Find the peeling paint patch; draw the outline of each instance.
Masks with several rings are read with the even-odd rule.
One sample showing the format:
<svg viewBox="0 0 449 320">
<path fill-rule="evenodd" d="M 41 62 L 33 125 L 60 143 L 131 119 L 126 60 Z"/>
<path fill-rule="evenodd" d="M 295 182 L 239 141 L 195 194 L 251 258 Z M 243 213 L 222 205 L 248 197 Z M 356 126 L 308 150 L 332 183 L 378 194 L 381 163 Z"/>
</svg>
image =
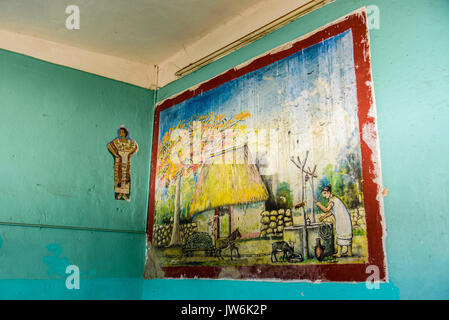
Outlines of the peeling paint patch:
<svg viewBox="0 0 449 320">
<path fill-rule="evenodd" d="M 46 246 L 47 250 L 54 254 L 52 255 L 43 257 L 43 261 L 48 267 L 46 272 L 48 276 L 53 276 L 55 275 L 63 278 L 67 277 L 66 270 L 67 266 L 72 265 L 76 265 L 76 263 L 72 263 L 67 257 L 61 257 L 62 252 L 62 248 L 59 244 L 53 243 Z M 80 271 L 80 275 L 89 276 L 94 276 L 98 273 L 96 269 L 91 269 L 86 272 Z"/>
<path fill-rule="evenodd" d="M 239 279 L 241 278 L 241 274 L 239 270 L 237 268 L 230 266 L 226 266 L 228 267 L 223 267 L 220 272 L 218 278 L 223 279 Z"/>
<path fill-rule="evenodd" d="M 60 277 L 65 277 L 66 275 L 65 271 L 68 265 L 72 264 L 69 259 L 65 257 L 61 257 L 62 247 L 58 244 L 49 244 L 45 247 L 54 255 L 44 256 L 43 259 L 44 263 L 48 266 L 47 275 L 50 276 L 56 275 Z"/>
<path fill-rule="evenodd" d="M 148 240 L 147 243 L 146 253 L 144 278 L 147 279 L 152 279 L 163 278 L 166 276 L 165 275 L 159 263 L 156 255 L 150 242 Z"/>
</svg>

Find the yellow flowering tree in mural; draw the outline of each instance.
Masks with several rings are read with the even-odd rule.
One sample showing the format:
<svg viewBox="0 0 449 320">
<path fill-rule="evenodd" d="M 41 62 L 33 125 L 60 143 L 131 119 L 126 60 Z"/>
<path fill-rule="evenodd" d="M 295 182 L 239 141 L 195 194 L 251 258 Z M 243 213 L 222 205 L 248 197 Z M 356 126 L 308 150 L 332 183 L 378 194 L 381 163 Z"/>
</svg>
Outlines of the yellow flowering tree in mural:
<svg viewBox="0 0 449 320">
<path fill-rule="evenodd" d="M 181 184 L 183 177 L 190 177 L 195 175 L 209 155 L 234 145 L 237 137 L 245 134 L 246 126 L 241 123 L 251 116 L 248 112 L 244 111 L 234 116 L 228 118 L 223 114 L 215 115 L 212 111 L 204 116 L 196 115 L 188 120 L 182 120 L 178 122 L 176 126 L 169 129 L 164 135 L 158 145 L 158 155 L 157 178 L 167 186 L 174 184 L 175 188 L 174 198 L 173 229 L 169 246 L 175 246 L 181 244 L 180 232 L 179 228 L 180 222 Z"/>
</svg>

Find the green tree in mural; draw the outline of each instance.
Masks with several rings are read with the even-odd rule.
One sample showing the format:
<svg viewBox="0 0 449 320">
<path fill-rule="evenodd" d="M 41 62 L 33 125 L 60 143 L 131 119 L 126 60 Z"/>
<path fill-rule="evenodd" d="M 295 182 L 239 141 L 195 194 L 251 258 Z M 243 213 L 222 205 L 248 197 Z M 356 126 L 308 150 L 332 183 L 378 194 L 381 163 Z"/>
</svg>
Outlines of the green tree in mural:
<svg viewBox="0 0 449 320">
<path fill-rule="evenodd" d="M 155 208 L 156 209 L 155 222 L 157 224 L 165 224 L 170 222 L 170 218 L 172 218 L 174 210 L 175 185 L 170 185 L 168 188 L 166 197 L 162 197 L 156 201 Z"/>
<path fill-rule="evenodd" d="M 278 208 L 286 209 L 291 208 L 292 208 L 293 204 L 293 195 L 290 186 L 287 182 L 283 182 L 279 184 L 278 185 L 276 191 L 276 200 Z"/>
<path fill-rule="evenodd" d="M 360 158 L 357 153 L 353 152 L 348 155 L 340 161 L 338 165 L 334 166 L 330 164 L 325 167 L 323 171 L 324 177 L 321 179 L 319 188 L 314 192 L 319 198 L 320 192 L 320 188 L 328 184 L 332 186 L 333 193 L 341 199 L 349 208 L 353 209 L 359 207 L 363 202 L 363 194 L 361 188 L 361 178 Z"/>
<path fill-rule="evenodd" d="M 345 160 L 345 164 L 344 165 L 346 169 L 347 174 L 352 184 L 352 189 L 350 193 L 349 205 L 353 208 L 360 206 L 363 202 L 362 181 L 362 173 L 360 163 L 361 163 L 360 154 L 356 152 L 351 152 Z"/>
<path fill-rule="evenodd" d="M 189 215 L 190 205 L 190 203 L 192 199 L 195 186 L 195 178 L 191 175 L 186 177 L 185 177 L 182 182 L 181 189 L 182 197 L 181 202 L 180 221 L 184 223 L 185 222 L 187 223 L 192 221 Z"/>
</svg>

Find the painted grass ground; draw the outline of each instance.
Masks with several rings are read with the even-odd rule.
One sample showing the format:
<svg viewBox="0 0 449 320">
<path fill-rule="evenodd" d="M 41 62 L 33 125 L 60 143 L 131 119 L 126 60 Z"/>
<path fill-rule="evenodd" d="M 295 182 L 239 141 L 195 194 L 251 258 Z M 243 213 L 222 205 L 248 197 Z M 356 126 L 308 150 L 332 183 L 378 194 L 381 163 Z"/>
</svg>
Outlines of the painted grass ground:
<svg viewBox="0 0 449 320">
<path fill-rule="evenodd" d="M 236 243 L 239 249 L 241 257 L 230 260 L 230 250 L 226 249 L 222 251 L 223 260 L 219 260 L 215 257 L 207 257 L 204 252 L 200 251 L 196 252 L 194 256 L 190 257 L 182 257 L 181 248 L 157 248 L 155 251 L 159 261 L 161 261 L 163 266 L 245 266 L 258 264 L 267 265 L 293 264 L 297 265 L 330 263 L 334 264 L 363 263 L 367 262 L 367 243 L 365 235 L 355 235 L 353 238 L 353 256 L 337 258 L 327 257 L 321 262 L 315 259 L 308 259 L 302 262 L 297 263 L 281 262 L 271 262 L 271 244 L 276 240 L 263 240 L 257 239 L 238 241 Z"/>
</svg>

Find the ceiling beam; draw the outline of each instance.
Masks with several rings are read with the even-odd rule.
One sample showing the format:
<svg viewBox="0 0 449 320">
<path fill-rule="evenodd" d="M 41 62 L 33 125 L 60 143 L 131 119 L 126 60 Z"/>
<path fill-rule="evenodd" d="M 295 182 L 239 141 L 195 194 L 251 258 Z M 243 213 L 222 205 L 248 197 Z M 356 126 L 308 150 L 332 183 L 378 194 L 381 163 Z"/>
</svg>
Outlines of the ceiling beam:
<svg viewBox="0 0 449 320">
<path fill-rule="evenodd" d="M 247 45 L 282 27 L 308 13 L 318 8 L 323 6 L 332 0 L 309 0 L 307 3 L 291 11 L 277 19 L 268 23 L 244 36 L 196 61 L 175 72 L 175 76 L 182 77 L 199 69 L 204 66 L 213 62 L 237 50 L 242 47 Z"/>
<path fill-rule="evenodd" d="M 248 44 L 278 29 L 296 19 L 335 0 L 267 0 L 260 2 L 256 5 L 244 11 L 239 15 L 192 44 L 185 46 L 185 49 L 175 53 L 159 64 L 159 69 L 158 86 L 162 87 L 169 83 L 178 79 L 226 55 L 231 53 Z"/>
</svg>

